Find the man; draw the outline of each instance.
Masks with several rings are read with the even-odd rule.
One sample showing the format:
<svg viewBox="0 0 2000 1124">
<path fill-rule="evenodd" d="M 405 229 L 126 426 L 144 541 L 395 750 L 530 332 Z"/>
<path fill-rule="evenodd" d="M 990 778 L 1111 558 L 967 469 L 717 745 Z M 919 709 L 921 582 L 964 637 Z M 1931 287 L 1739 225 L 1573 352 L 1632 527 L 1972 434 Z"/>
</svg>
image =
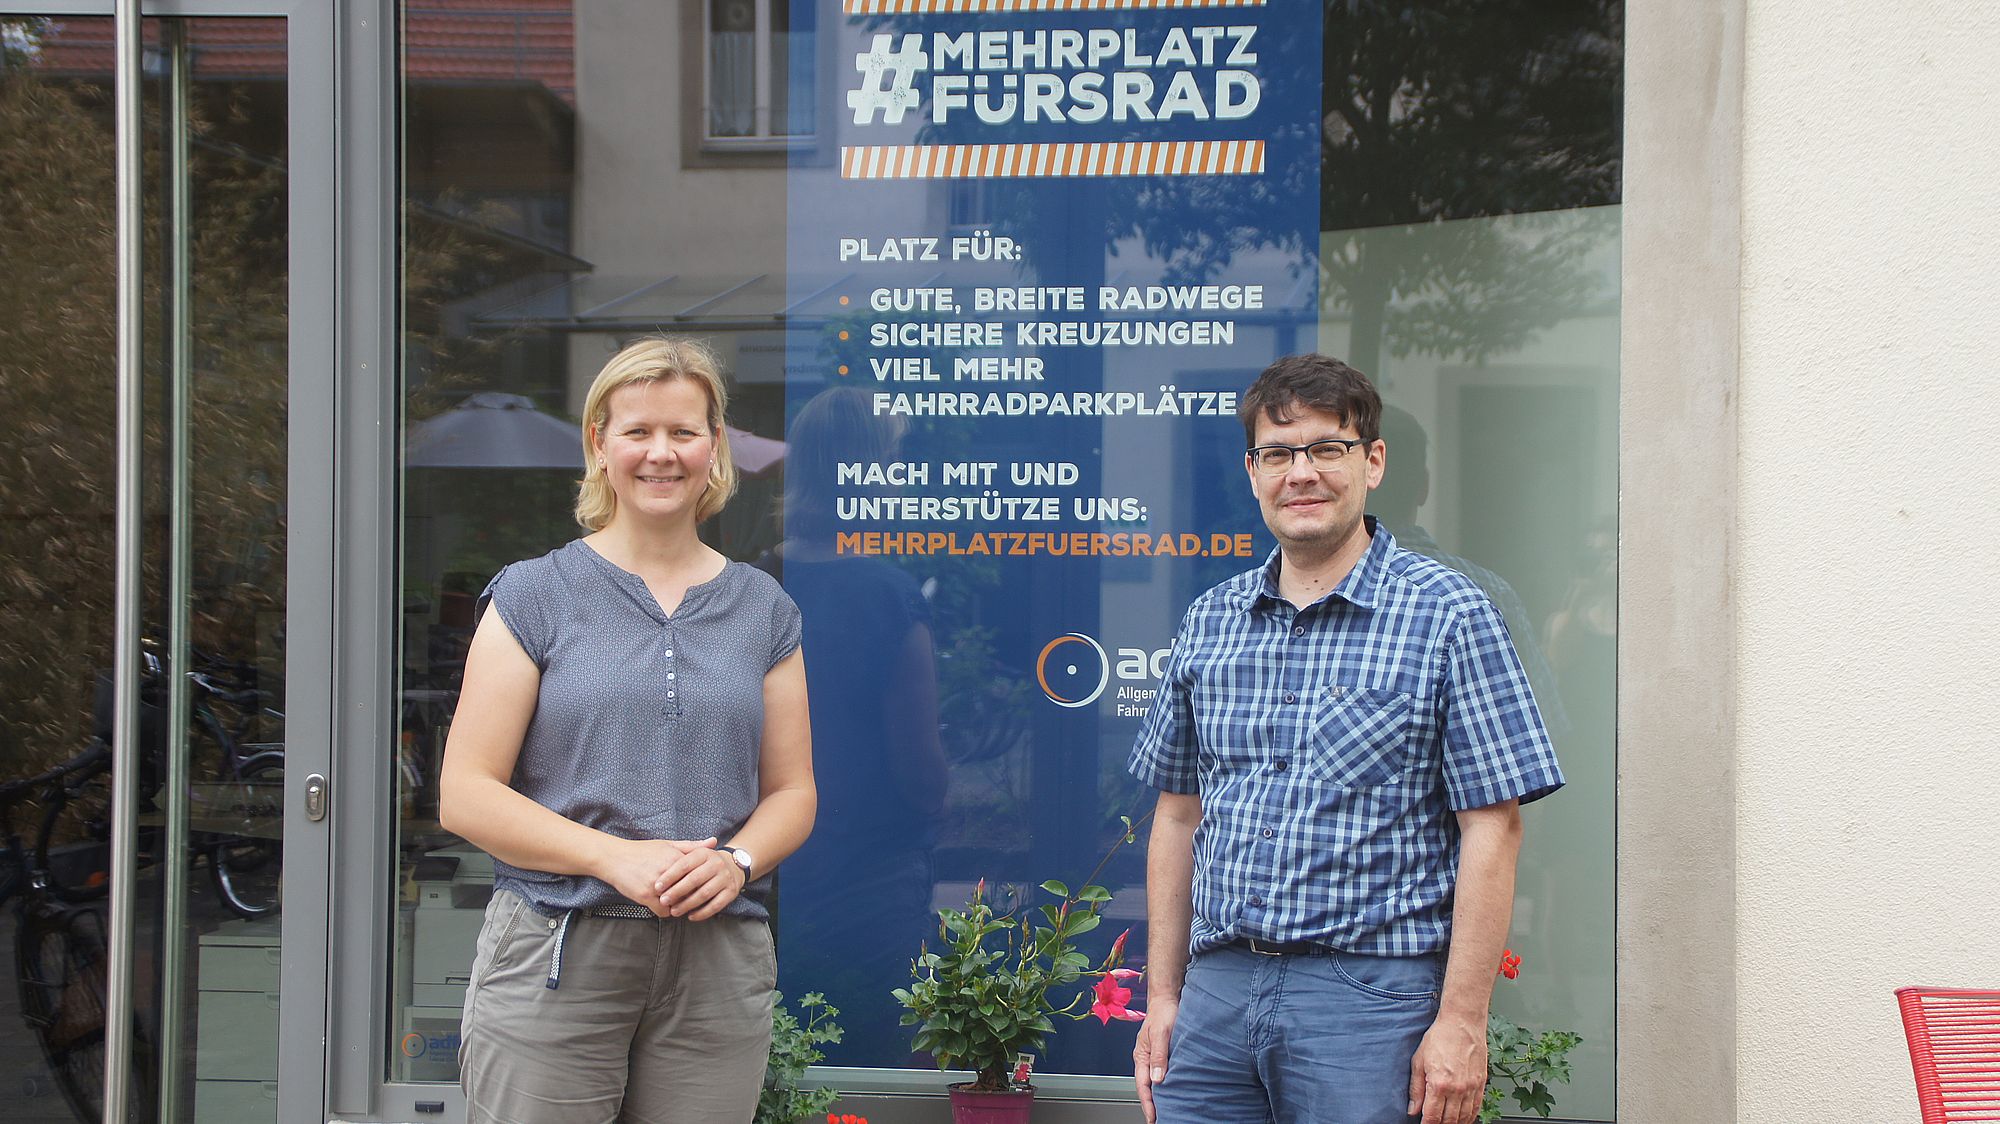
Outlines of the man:
<svg viewBox="0 0 2000 1124">
<path fill-rule="evenodd" d="M 1386 469 L 1379 394 L 1360 372 L 1324 356 L 1288 356 L 1264 371 L 1241 399 L 1248 480 L 1279 547 L 1265 564 L 1207 591 L 1189 609 L 1129 769 L 1160 792 L 1148 856 L 1149 1010 L 1135 1046 L 1135 1077 L 1148 1120 L 1295 1124 L 1469 1124 L 1483 1097 L 1490 992 L 1510 918 L 1522 804 L 1553 792 L 1563 780 L 1503 620 L 1474 582 L 1437 562 L 1403 550 L 1363 508 Z"/>
</svg>

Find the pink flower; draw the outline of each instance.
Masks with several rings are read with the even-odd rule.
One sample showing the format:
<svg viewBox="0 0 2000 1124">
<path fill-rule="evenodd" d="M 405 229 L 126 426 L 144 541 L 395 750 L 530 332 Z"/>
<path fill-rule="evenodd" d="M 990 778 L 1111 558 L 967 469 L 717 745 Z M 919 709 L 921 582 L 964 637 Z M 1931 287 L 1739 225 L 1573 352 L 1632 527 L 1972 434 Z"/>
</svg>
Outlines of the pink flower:
<svg viewBox="0 0 2000 1124">
<path fill-rule="evenodd" d="M 1143 1012 L 1131 1011 L 1127 1006 L 1132 996 L 1132 989 L 1119 985 L 1117 972 L 1123 972 L 1133 976 L 1139 974 L 1128 969 L 1119 969 L 1100 978 L 1094 988 L 1095 1000 L 1089 1013 L 1097 1017 L 1105 1024 L 1114 1019 L 1125 1021 L 1137 1021 L 1143 1018 Z"/>
<path fill-rule="evenodd" d="M 1131 930 L 1128 928 L 1115 939 L 1106 960 L 1114 964 L 1122 962 L 1124 949 Z"/>
</svg>

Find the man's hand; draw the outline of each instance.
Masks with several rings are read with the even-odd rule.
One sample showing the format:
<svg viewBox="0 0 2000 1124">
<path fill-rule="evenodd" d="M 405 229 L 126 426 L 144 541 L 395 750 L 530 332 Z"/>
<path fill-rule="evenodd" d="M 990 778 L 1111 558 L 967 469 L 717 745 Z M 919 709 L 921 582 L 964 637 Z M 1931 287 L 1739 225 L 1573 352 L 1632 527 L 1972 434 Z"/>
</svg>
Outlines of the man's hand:
<svg viewBox="0 0 2000 1124">
<path fill-rule="evenodd" d="M 1134 1049 L 1135 1081 L 1139 1098 L 1147 1124 L 1155 1124 L 1156 1114 L 1152 1092 L 1152 1085 L 1163 1080 L 1167 1069 L 1174 1023 L 1177 1016 L 1178 1001 L 1149 997 L 1147 1012 L 1138 1033 Z"/>
<path fill-rule="evenodd" d="M 1486 1026 L 1464 1016 L 1441 1013 L 1423 1038 L 1411 1062 L 1409 1115 L 1421 1115 L 1422 1124 L 1472 1124 L 1482 1104 L 1487 1074 Z"/>
<path fill-rule="evenodd" d="M 738 896 L 746 885 L 745 873 L 730 856 L 716 849 L 718 840 L 712 837 L 696 842 L 658 874 L 653 884 L 658 896 L 656 903 L 666 916 L 685 917 L 692 921 L 704 921 L 713 917 Z"/>
</svg>

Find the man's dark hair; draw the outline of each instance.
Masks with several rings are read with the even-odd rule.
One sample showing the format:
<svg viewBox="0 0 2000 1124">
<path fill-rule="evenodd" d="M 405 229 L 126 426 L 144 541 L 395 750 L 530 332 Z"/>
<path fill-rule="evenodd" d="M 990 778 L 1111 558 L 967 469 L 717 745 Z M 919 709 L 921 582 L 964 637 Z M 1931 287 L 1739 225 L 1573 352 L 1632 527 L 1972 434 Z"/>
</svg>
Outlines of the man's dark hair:
<svg viewBox="0 0 2000 1124">
<path fill-rule="evenodd" d="M 1294 421 L 1294 409 L 1305 407 L 1333 415 L 1366 441 L 1379 439 L 1382 408 L 1380 396 L 1368 377 L 1340 360 L 1316 353 L 1282 357 L 1265 369 L 1239 399 L 1238 416 L 1245 428 L 1246 446 L 1254 445 L 1259 414 L 1276 425 Z"/>
</svg>

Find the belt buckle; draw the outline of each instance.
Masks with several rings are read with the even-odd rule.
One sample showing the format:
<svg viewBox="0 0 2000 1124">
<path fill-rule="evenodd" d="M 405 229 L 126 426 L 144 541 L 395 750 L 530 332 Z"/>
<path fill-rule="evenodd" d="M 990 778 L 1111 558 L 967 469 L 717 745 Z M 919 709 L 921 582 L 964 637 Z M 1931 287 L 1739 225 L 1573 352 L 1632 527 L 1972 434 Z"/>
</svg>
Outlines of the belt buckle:
<svg viewBox="0 0 2000 1124">
<path fill-rule="evenodd" d="M 1259 940 L 1253 937 L 1246 937 L 1242 939 L 1249 950 L 1256 954 L 1275 957 L 1284 955 L 1282 948 L 1272 942 Z"/>
</svg>

